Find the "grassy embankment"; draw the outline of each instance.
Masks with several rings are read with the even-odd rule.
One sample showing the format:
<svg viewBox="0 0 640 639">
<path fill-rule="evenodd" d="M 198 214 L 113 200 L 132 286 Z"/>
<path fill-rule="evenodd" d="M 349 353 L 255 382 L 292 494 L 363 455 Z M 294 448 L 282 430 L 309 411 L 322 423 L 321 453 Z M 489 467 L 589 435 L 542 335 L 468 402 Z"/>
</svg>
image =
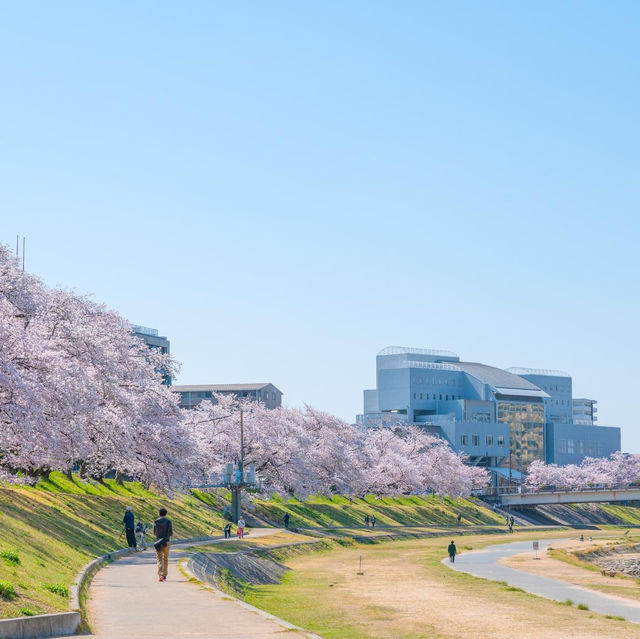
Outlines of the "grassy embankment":
<svg viewBox="0 0 640 639">
<path fill-rule="evenodd" d="M 168 508 L 178 538 L 220 533 L 224 522 L 220 514 L 228 496 L 225 491 L 209 492 L 193 491 L 189 494 L 170 499 L 144 489 L 140 484 L 127 482 L 122 486 L 110 479 L 100 483 L 82 481 L 75 477 L 71 480 L 58 472 L 33 487 L 0 486 L 0 618 L 67 610 L 69 590 L 79 569 L 93 558 L 126 544 L 124 537 L 119 538 L 125 506 L 131 505 L 138 520 L 151 523 L 162 505 Z M 291 512 L 291 526 L 362 526 L 365 514 L 375 514 L 378 526 L 424 525 L 437 526 L 457 524 L 457 515 L 462 514 L 462 525 L 498 525 L 503 521 L 490 511 L 469 501 L 435 497 L 411 497 L 394 499 L 369 497 L 351 500 L 337 496 L 332 498 L 313 498 L 306 502 L 279 499 L 255 500 L 257 513 L 279 524 L 285 511 Z"/>
<path fill-rule="evenodd" d="M 609 503 L 559 504 L 539 506 L 538 510 L 561 523 L 572 525 L 583 523 L 599 525 L 630 526 L 640 526 L 640 502 L 631 502 L 626 505 L 619 503 Z"/>
<path fill-rule="evenodd" d="M 254 499 L 256 514 L 280 526 L 286 511 L 291 515 L 290 526 L 300 528 L 324 527 L 329 528 L 348 528 L 364 526 L 365 515 L 376 515 L 376 528 L 391 526 L 422 526 L 433 527 L 457 525 L 457 517 L 461 515 L 461 526 L 504 526 L 504 518 L 496 514 L 473 499 L 455 499 L 436 496 L 376 497 L 371 495 L 361 499 L 357 498 L 350 499 L 342 496 L 334 496 L 329 498 L 312 497 L 304 501 L 293 499 L 283 500 L 276 497 L 269 500 Z"/>
<path fill-rule="evenodd" d="M 36 487 L 0 487 L 0 618 L 67 610 L 69 590 L 78 571 L 91 559 L 114 549 L 127 546 L 124 535 L 119 539 L 125 507 L 131 504 L 137 520 L 152 524 L 160 507 L 165 506 L 170 512 L 177 538 L 183 538 L 208 535 L 213 527 L 219 531 L 224 524 L 214 496 L 202 495 L 209 505 L 191 494 L 169 499 L 146 490 L 140 484 L 126 482 L 122 487 L 112 480 L 105 480 L 104 484 L 86 483 L 75 478 L 71 482 L 62 474 L 52 473 L 49 480 L 40 482 Z"/>
<path fill-rule="evenodd" d="M 448 542 L 442 538 L 430 538 L 332 549 L 326 552 L 297 555 L 283 561 L 291 568 L 280 585 L 253 586 L 235 579 L 228 582 L 244 600 L 328 639 L 397 639 L 486 637 L 490 639 L 501 639 L 508 634 L 523 639 L 563 639 L 571 635 L 587 639 L 614 636 L 623 639 L 639 636 L 638 626 L 620 619 L 610 618 L 589 611 L 578 601 L 568 604 L 561 604 L 523 592 L 504 583 L 487 581 L 454 571 L 441 563 Z M 471 535 L 457 540 L 459 552 L 497 542 L 576 535 L 573 531 L 552 531 L 509 535 Z M 364 575 L 357 575 L 361 556 Z"/>
</svg>

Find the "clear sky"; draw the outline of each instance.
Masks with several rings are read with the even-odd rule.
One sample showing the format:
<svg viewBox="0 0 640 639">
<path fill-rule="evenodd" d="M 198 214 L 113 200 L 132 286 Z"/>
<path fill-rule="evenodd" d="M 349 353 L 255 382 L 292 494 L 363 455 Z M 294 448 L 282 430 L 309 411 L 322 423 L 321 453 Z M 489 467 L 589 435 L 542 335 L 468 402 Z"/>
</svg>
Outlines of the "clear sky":
<svg viewBox="0 0 640 639">
<path fill-rule="evenodd" d="M 13 246 L 16 234 L 27 236 L 26 268 L 53 284 L 92 294 L 134 322 L 155 327 L 170 338 L 174 356 L 183 363 L 179 383 L 272 382 L 284 392 L 287 405 L 310 404 L 352 421 L 362 409 L 362 389 L 375 386 L 375 352 L 388 345 L 451 349 L 466 359 L 496 365 L 563 369 L 573 374 L 575 395 L 598 399 L 600 423 L 623 427 L 623 450 L 640 453 L 637 406 L 639 339 L 640 13 L 639 2 L 475 2 L 283 2 L 74 2 L 0 2 L 0 241 Z"/>
</svg>

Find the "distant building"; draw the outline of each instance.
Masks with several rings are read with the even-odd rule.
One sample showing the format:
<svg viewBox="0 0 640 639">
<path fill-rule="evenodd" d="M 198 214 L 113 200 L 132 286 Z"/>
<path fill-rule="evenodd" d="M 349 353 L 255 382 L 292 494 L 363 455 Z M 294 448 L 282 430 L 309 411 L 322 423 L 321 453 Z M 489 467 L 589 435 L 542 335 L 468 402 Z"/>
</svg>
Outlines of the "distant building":
<svg viewBox="0 0 640 639">
<path fill-rule="evenodd" d="M 364 412 L 357 416 L 357 424 L 364 427 L 382 427 L 402 423 L 417 425 L 448 440 L 453 448 L 469 456 L 470 463 L 489 467 L 503 477 L 507 471 L 514 477 L 535 460 L 564 464 L 581 462 L 586 456 L 605 457 L 620 449 L 620 428 L 595 426 L 593 403 L 591 407 L 591 423 L 587 423 L 588 408 L 572 399 L 572 380 L 569 374 L 558 371 L 518 368 L 502 369 L 475 362 L 464 362 L 453 352 L 401 347 L 389 347 L 379 352 L 376 361 L 376 389 L 364 391 Z M 595 402 L 588 400 L 574 400 L 580 402 Z"/>
<path fill-rule="evenodd" d="M 256 383 L 252 384 L 225 384 L 203 385 L 176 385 L 171 389 L 180 394 L 180 407 L 190 409 L 194 408 L 203 400 L 215 401 L 214 394 L 233 395 L 241 399 L 246 398 L 261 402 L 270 410 L 281 406 L 283 393 L 271 383 Z"/>
<path fill-rule="evenodd" d="M 573 423 L 585 425 L 594 425 L 597 420 L 597 409 L 596 405 L 597 401 L 595 400 L 583 398 L 577 398 L 572 400 L 573 402 Z"/>
<path fill-rule="evenodd" d="M 133 334 L 137 337 L 141 338 L 150 349 L 157 349 L 164 354 L 170 354 L 170 341 L 165 336 L 159 336 L 159 333 L 157 329 L 136 325 L 132 325 L 131 328 Z M 172 380 L 170 376 L 163 371 L 161 371 L 163 374 L 163 383 L 168 386 L 171 386 Z"/>
</svg>

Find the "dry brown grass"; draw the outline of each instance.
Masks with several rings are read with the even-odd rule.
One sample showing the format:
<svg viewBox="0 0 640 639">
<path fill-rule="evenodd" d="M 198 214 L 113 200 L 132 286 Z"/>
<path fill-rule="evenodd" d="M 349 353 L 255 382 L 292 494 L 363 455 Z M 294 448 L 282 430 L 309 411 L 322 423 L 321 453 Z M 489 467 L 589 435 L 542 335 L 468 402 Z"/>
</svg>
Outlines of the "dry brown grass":
<svg viewBox="0 0 640 639">
<path fill-rule="evenodd" d="M 397 542 L 297 557 L 285 563 L 293 569 L 284 585 L 256 588 L 251 597 L 252 602 L 301 626 L 314 630 L 327 639 L 350 638 L 407 639 L 472 638 L 501 639 L 512 636 L 521 639 L 564 639 L 568 638 L 597 639 L 614 636 L 620 639 L 640 639 L 640 626 L 629 622 L 607 619 L 601 615 L 567 606 L 528 594 L 506 590 L 504 586 L 451 570 L 439 562 L 446 553 L 447 539 L 439 538 Z M 495 536 L 464 536 L 457 540 L 459 551 L 481 545 L 527 538 L 523 535 Z M 357 575 L 359 555 L 363 558 L 363 576 Z M 561 536 L 557 531 L 546 536 Z"/>
</svg>

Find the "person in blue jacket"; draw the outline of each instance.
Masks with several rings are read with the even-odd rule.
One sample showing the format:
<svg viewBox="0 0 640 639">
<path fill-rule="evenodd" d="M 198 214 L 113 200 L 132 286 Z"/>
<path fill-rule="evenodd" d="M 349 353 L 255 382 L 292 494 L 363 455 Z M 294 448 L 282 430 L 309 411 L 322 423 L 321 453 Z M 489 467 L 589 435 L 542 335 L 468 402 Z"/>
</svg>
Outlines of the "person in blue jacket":
<svg viewBox="0 0 640 639">
<path fill-rule="evenodd" d="M 123 518 L 123 522 L 125 529 L 127 540 L 128 546 L 131 548 L 136 549 L 137 546 L 135 534 L 135 518 L 131 506 L 127 506 L 125 514 Z"/>
</svg>

